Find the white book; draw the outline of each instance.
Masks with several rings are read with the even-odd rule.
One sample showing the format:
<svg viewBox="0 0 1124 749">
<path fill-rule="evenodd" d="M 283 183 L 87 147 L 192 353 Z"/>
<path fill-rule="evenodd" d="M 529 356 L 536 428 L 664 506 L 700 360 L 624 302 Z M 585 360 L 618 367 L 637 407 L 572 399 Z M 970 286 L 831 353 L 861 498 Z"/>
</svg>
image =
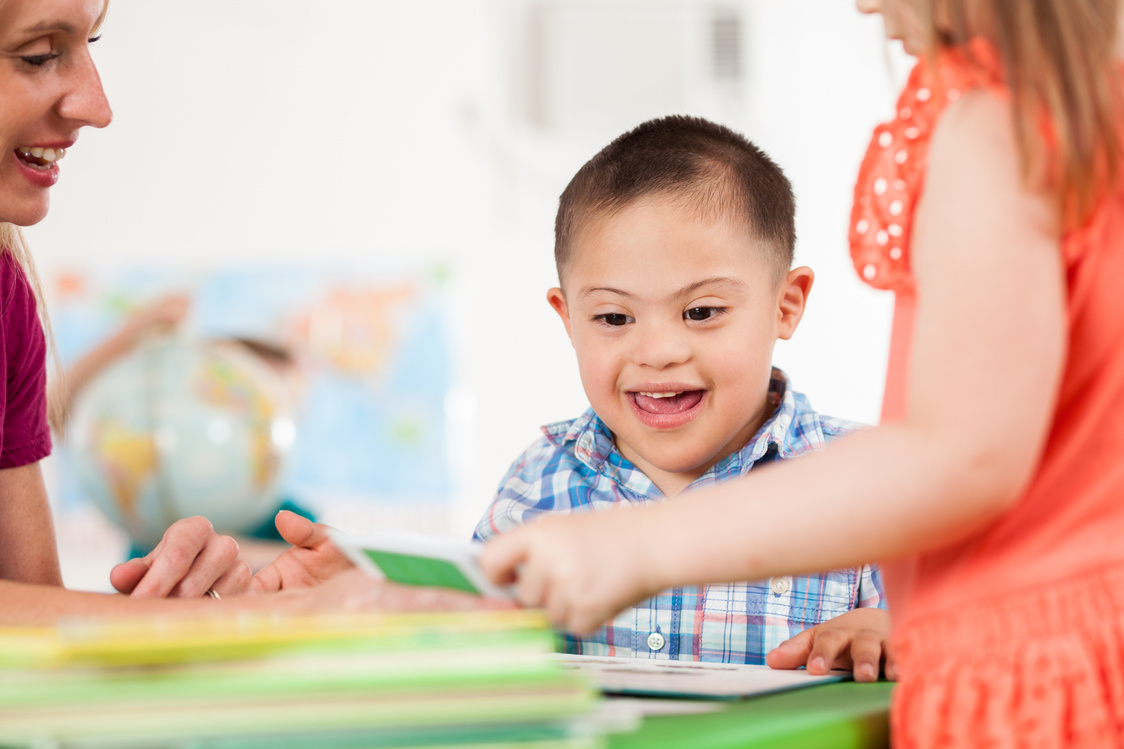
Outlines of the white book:
<svg viewBox="0 0 1124 749">
<path fill-rule="evenodd" d="M 776 670 L 763 665 L 730 664 L 708 662 L 558 654 L 554 656 L 566 666 L 588 674 L 598 688 L 605 693 L 643 696 L 676 697 L 731 700 L 800 688 L 852 678 L 850 671 L 836 670 L 824 675 L 813 675 L 804 670 Z"/>
</svg>

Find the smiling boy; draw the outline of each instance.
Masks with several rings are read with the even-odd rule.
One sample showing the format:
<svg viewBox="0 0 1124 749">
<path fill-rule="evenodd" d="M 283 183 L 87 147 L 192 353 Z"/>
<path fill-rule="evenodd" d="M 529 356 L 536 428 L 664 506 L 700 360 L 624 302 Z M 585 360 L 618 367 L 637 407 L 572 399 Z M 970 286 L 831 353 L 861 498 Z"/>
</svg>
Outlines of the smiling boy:
<svg viewBox="0 0 1124 749">
<path fill-rule="evenodd" d="M 562 194 L 556 221 L 555 257 L 561 285 L 546 294 L 575 348 L 582 384 L 592 407 L 579 418 L 543 427 L 544 435 L 513 464 L 475 534 L 485 541 L 546 513 L 598 511 L 618 505 L 690 500 L 691 490 L 815 450 L 856 425 L 817 414 L 771 362 L 775 340 L 791 338 L 800 320 L 815 276 L 806 266 L 792 269 L 795 205 L 791 186 L 778 166 L 745 138 L 721 126 L 698 118 L 670 117 L 647 122 L 618 138 L 582 167 Z M 879 572 L 870 566 L 812 575 L 668 590 L 628 610 L 588 637 L 566 636 L 566 650 L 571 653 L 763 663 L 767 653 L 801 632 L 839 616 L 827 661 L 848 664 L 841 650 L 866 637 L 863 679 L 875 676 L 887 619 L 883 611 L 850 612 L 884 605 Z M 789 647 L 799 660 L 811 653 L 810 636 Z M 869 639 L 876 640 L 871 674 Z M 791 658 L 769 661 L 792 668 Z"/>
</svg>

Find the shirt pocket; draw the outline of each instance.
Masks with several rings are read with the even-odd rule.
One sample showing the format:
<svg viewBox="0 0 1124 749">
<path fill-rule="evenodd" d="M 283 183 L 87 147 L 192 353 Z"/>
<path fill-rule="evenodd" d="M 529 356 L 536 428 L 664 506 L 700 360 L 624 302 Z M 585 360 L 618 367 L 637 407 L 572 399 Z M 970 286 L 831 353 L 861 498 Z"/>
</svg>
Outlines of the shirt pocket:
<svg viewBox="0 0 1124 749">
<path fill-rule="evenodd" d="M 763 663 L 766 654 L 785 640 L 812 626 L 851 610 L 857 598 L 859 575 L 856 570 L 841 570 L 823 574 L 799 576 L 779 576 L 762 581 L 706 586 L 701 615 L 698 619 L 698 657 L 702 660 L 738 663 Z"/>
<path fill-rule="evenodd" d="M 768 591 L 767 610 L 770 617 L 783 617 L 794 625 L 813 626 L 852 610 L 857 600 L 860 575 L 856 569 L 843 569 L 820 574 L 772 578 L 764 583 Z"/>
</svg>

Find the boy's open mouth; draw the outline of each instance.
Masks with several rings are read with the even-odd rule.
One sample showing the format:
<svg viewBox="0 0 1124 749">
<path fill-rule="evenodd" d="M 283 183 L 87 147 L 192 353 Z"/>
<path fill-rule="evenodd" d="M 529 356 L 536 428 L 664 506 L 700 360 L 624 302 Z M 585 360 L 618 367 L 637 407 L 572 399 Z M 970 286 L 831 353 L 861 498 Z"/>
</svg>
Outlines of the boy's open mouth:
<svg viewBox="0 0 1124 749">
<path fill-rule="evenodd" d="M 634 403 L 639 410 L 654 415 L 666 415 L 683 413 L 690 410 L 699 404 L 705 394 L 705 390 L 690 390 L 677 392 L 634 392 L 630 394 Z"/>
</svg>

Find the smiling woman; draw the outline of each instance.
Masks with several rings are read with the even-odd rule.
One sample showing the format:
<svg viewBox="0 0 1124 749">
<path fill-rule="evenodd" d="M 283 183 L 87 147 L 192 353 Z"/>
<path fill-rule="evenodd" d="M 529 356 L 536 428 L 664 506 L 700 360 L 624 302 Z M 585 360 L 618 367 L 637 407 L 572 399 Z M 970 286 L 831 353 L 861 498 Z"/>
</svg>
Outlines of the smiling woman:
<svg viewBox="0 0 1124 749">
<path fill-rule="evenodd" d="M 33 4 L 0 0 L 0 52 L 3 68 L 0 78 L 0 149 L 0 247 L 8 252 L 30 281 L 40 318 L 47 320 L 35 268 L 18 227 L 34 224 L 43 219 L 49 209 L 49 189 L 59 180 L 60 164 L 83 126 L 105 127 L 113 117 L 88 50 L 107 11 L 107 0 L 94 0 L 69 8 L 63 3 L 44 2 Z"/>
<path fill-rule="evenodd" d="M 44 332 L 46 313 L 34 267 L 19 228 L 40 222 L 49 210 L 50 189 L 60 180 L 60 161 L 77 140 L 82 127 L 106 127 L 113 117 L 89 50 L 107 10 L 106 0 L 0 0 L 0 261 L 0 290 L 3 312 L 0 321 L 0 349 L 6 376 L 0 383 L 0 540 L 0 620 L 34 621 L 63 614 L 103 611 L 114 599 L 62 591 L 53 530 L 38 462 L 50 452 L 51 440 L 46 415 L 46 339 Z M 135 566 L 117 573 L 148 594 L 201 597 L 206 590 L 233 592 L 245 587 L 248 573 L 236 564 L 237 546 L 229 539 L 215 535 L 206 520 L 196 518 L 169 529 L 162 552 L 173 548 L 178 559 L 172 564 L 167 553 L 145 560 L 152 574 L 138 574 Z"/>
<path fill-rule="evenodd" d="M 4 103 L 0 123 L 0 220 L 26 226 L 44 219 L 49 206 L 49 189 L 60 179 L 59 161 L 76 141 L 81 127 L 104 127 L 112 120 L 112 114 L 90 53 L 90 43 L 94 41 L 107 9 L 104 0 L 77 2 L 48 0 L 32 3 L 3 0 L 0 4 L 0 52 L 3 56 L 3 72 L 0 76 L 0 98 Z"/>
<path fill-rule="evenodd" d="M 223 596 L 249 591 L 250 574 L 232 537 L 216 535 L 207 519 L 196 517 L 176 522 L 150 556 L 118 566 L 110 575 L 115 587 L 129 596 L 111 596 L 63 590 L 55 539 L 39 462 L 52 449 L 47 417 L 45 311 L 34 269 L 19 228 L 40 222 L 48 213 L 51 189 L 60 178 L 60 162 L 75 144 L 83 127 L 106 127 L 113 117 L 89 48 L 106 16 L 107 0 L 0 0 L 0 367 L 4 367 L 0 382 L 0 624 L 42 622 L 73 615 L 211 611 L 215 605 L 312 611 L 342 604 L 411 607 L 411 596 L 386 588 L 375 589 L 358 577 L 318 589 L 222 600 Z M 190 601 L 153 600 L 167 597 L 195 599 Z M 448 604 L 472 605 L 454 597 Z"/>
</svg>

